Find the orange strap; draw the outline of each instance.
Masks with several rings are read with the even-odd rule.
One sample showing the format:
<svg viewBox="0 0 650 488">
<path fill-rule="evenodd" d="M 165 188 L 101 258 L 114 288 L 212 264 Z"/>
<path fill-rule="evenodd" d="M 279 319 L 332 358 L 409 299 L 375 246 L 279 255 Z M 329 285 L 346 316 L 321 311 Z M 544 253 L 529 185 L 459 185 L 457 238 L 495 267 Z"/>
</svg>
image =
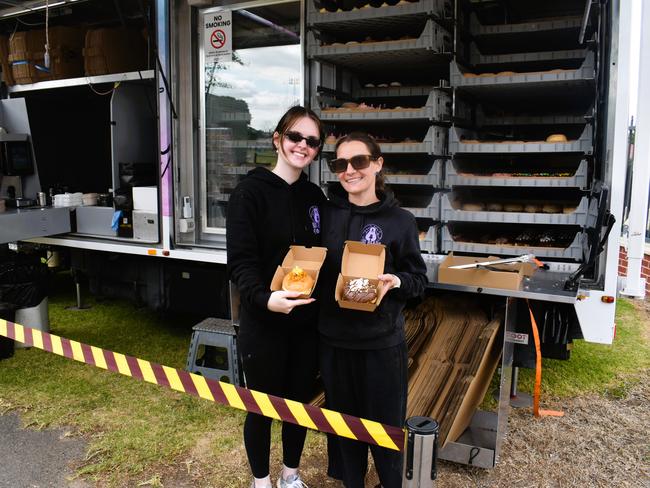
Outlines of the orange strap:
<svg viewBox="0 0 650 488">
<path fill-rule="evenodd" d="M 552 410 L 540 410 L 539 406 L 541 390 L 542 370 L 542 360 L 541 347 L 538 329 L 529 301 L 526 299 L 529 311 L 531 322 L 531 326 L 535 345 L 536 355 L 535 381 L 533 399 L 533 412 L 535 417 L 546 416 L 551 416 L 560 417 L 564 416 L 564 412 Z"/>
</svg>

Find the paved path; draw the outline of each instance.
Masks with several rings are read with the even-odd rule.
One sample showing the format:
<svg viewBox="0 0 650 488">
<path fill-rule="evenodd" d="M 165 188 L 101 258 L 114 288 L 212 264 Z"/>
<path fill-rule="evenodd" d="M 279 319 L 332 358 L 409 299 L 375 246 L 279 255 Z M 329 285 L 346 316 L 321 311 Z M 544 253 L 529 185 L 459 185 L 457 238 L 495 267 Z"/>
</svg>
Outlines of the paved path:
<svg viewBox="0 0 650 488">
<path fill-rule="evenodd" d="M 14 414 L 0 415 L 0 458 L 1 462 L 0 475 L 0 488 L 82 488 L 91 486 L 81 481 L 67 481 L 66 477 L 71 475 L 72 471 L 68 466 L 70 462 L 81 459 L 85 456 L 86 444 L 82 439 L 64 437 L 64 430 L 45 430 L 39 431 L 21 428 L 19 415 Z"/>
</svg>

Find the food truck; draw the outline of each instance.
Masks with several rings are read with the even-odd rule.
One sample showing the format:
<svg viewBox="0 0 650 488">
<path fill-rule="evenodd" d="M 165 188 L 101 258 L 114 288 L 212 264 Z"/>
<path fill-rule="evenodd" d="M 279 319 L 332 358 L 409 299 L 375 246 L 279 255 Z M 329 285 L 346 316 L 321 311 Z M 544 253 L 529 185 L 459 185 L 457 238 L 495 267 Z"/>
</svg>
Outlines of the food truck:
<svg viewBox="0 0 650 488">
<path fill-rule="evenodd" d="M 574 337 L 605 344 L 613 341 L 619 246 L 627 167 L 628 44 L 631 18 L 630 6 L 618 0 L 513 1 L 481 0 L 255 0 L 251 1 L 155 0 L 105 2 L 100 0 L 0 1 L 0 24 L 3 82 L 0 109 L 1 182 L 0 241 L 40 247 L 66 256 L 77 277 L 85 276 L 94 292 L 134 297 L 156 309 L 189 310 L 219 317 L 231 317 L 231 293 L 226 271 L 226 210 L 230 193 L 248 170 L 276 162 L 270 139 L 279 116 L 291 105 L 306 104 L 323 119 L 327 134 L 321 157 L 309 167 L 309 178 L 324 188 L 337 177 L 326 166 L 338 137 L 356 129 L 367 131 L 377 138 L 384 154 L 386 178 L 400 203 L 416 217 L 432 292 L 457 292 L 536 301 L 542 315 L 561 304 L 571 323 L 558 340 L 565 347 Z M 507 290 L 494 275 L 485 281 L 438 277 L 450 258 L 515 257 L 532 254 L 544 267 Z"/>
</svg>

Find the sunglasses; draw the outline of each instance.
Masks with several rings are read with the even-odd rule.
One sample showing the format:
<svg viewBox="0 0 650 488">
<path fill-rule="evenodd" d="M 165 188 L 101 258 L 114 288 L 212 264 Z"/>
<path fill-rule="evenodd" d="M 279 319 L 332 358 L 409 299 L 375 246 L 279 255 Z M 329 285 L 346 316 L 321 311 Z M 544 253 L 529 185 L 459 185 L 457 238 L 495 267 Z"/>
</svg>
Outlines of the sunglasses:
<svg viewBox="0 0 650 488">
<path fill-rule="evenodd" d="M 313 149 L 317 149 L 320 147 L 321 143 L 320 139 L 316 137 L 312 136 L 303 136 L 300 132 L 292 131 L 285 131 L 284 136 L 292 142 L 297 144 L 304 140 L 307 146 Z"/>
<path fill-rule="evenodd" d="M 333 173 L 341 173 L 346 171 L 348 163 L 356 170 L 360 170 L 365 169 L 369 167 L 371 161 L 377 160 L 369 155 L 357 155 L 348 159 L 344 158 L 338 158 L 328 161 L 328 165 L 330 169 Z"/>
</svg>

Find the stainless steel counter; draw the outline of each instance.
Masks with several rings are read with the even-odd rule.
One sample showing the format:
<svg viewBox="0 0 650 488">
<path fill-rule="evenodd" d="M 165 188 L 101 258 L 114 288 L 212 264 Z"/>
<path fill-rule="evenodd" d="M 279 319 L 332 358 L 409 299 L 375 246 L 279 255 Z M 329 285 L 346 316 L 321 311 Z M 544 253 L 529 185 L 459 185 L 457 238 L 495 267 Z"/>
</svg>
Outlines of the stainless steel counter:
<svg viewBox="0 0 650 488">
<path fill-rule="evenodd" d="M 0 213 L 0 243 L 14 242 L 30 238 L 53 235 L 70 232 L 71 228 L 70 217 L 70 208 L 38 207 L 29 207 L 20 209 L 9 209 L 4 212 Z"/>
</svg>

